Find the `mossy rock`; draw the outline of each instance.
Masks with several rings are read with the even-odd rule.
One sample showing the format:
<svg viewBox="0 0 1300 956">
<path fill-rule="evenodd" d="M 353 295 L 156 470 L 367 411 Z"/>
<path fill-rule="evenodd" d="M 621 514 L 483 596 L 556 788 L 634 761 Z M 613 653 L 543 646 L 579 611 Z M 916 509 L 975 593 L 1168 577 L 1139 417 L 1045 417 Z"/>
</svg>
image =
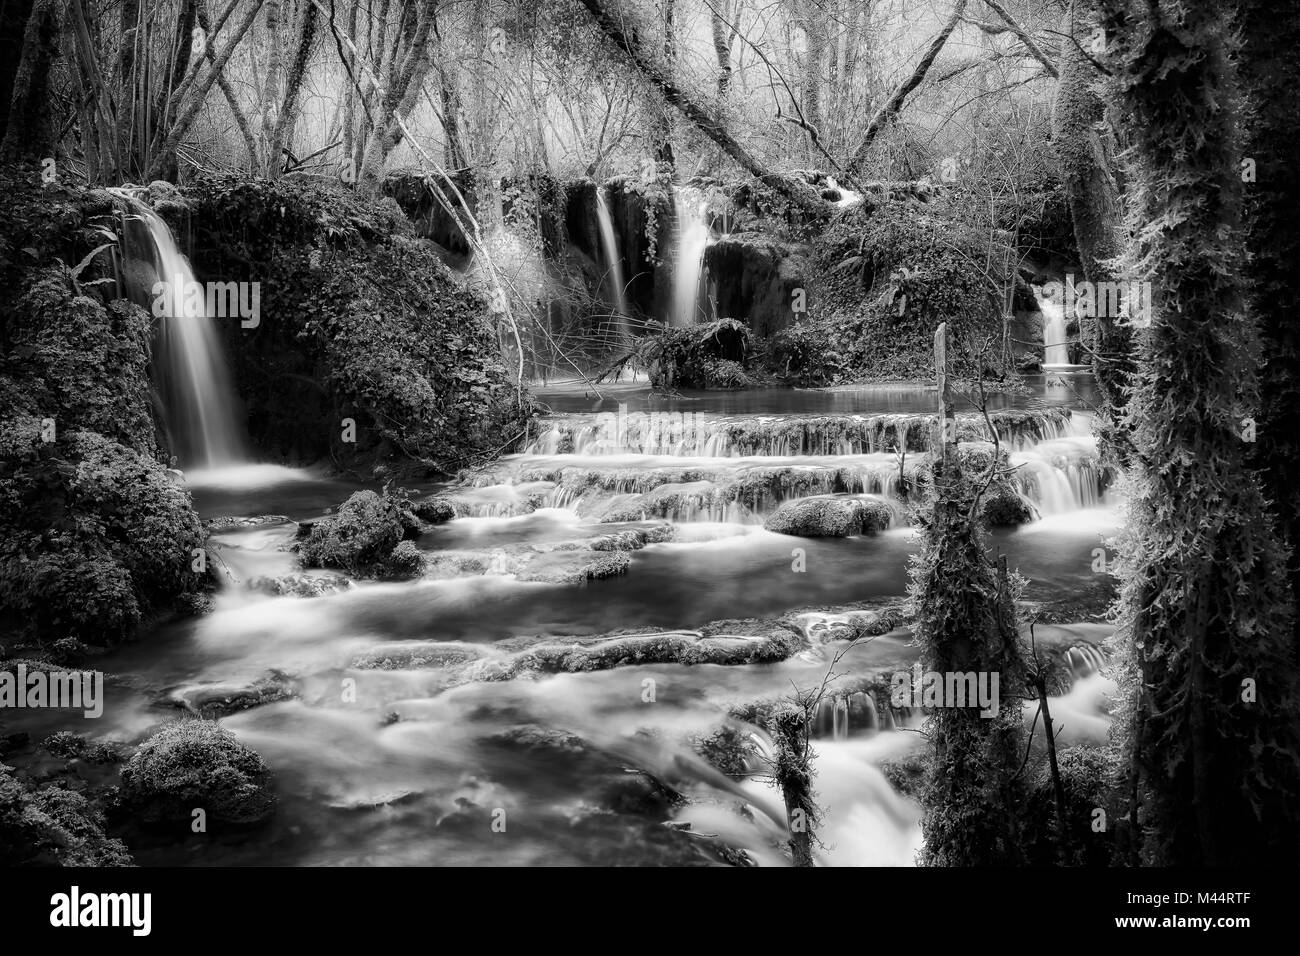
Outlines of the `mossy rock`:
<svg viewBox="0 0 1300 956">
<path fill-rule="evenodd" d="M 168 725 L 142 744 L 122 771 L 123 796 L 127 807 L 146 823 L 188 824 L 193 810 L 204 809 L 209 823 L 252 824 L 268 819 L 276 805 L 271 773 L 261 757 L 212 720 L 188 719 Z"/>
<path fill-rule="evenodd" d="M 320 519 L 312 525 L 306 539 L 299 546 L 299 556 L 304 566 L 339 569 L 354 575 L 368 577 L 407 576 L 419 573 L 423 566 L 423 556 L 408 538 L 411 513 L 405 508 L 403 500 L 396 496 L 365 490 L 353 493 L 340 507 L 337 514 Z"/>
<path fill-rule="evenodd" d="M 40 421 L 27 417 L 0 423 L 0 559 L 0 618 L 17 632 L 41 639 L 75 638 L 87 644 L 102 645 L 130 637 L 146 615 L 171 606 L 180 596 L 197 591 L 202 577 L 192 569 L 193 554 L 205 537 L 186 490 L 156 461 L 99 434 L 81 431 L 67 432 L 53 442 L 42 441 Z"/>
<path fill-rule="evenodd" d="M 11 866 L 23 865 L 93 867 L 134 866 L 125 844 L 104 833 L 105 818 L 102 810 L 80 793 L 55 787 L 32 789 L 15 777 L 12 768 L 0 764 L 0 865 Z"/>
<path fill-rule="evenodd" d="M 858 535 L 872 535 L 889 527 L 892 520 L 892 509 L 883 501 L 875 497 L 844 494 L 806 497 L 784 502 L 764 523 L 765 530 L 803 537 L 844 537 Z"/>
</svg>

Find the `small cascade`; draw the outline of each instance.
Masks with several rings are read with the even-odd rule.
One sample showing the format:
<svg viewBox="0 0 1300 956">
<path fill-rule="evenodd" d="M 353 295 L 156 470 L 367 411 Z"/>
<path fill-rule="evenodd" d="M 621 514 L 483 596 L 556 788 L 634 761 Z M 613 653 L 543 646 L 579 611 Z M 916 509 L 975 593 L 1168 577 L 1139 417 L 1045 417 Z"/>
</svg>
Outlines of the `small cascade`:
<svg viewBox="0 0 1300 956">
<path fill-rule="evenodd" d="M 700 288 L 704 253 L 709 240 L 709 228 L 706 215 L 707 203 L 699 193 L 689 188 L 678 188 L 675 197 L 677 224 L 677 245 L 673 276 L 671 324 L 675 327 L 686 327 L 697 323 L 700 316 Z"/>
<path fill-rule="evenodd" d="M 528 445 L 526 455 L 617 455 L 621 454 L 699 456 L 717 458 L 760 456 L 784 457 L 869 454 L 881 452 L 925 452 L 930 446 L 935 416 L 909 413 L 869 415 L 741 417 L 704 417 L 687 413 L 605 413 L 597 415 L 575 415 L 551 419 Z M 1067 407 L 1032 411 L 994 412 L 990 416 L 1004 446 L 1013 451 L 1027 450 L 1044 441 L 1088 434 L 1086 415 L 1073 415 Z M 964 415 L 958 417 L 962 440 L 990 440 L 982 416 Z"/>
<path fill-rule="evenodd" d="M 158 331 L 161 360 L 155 363 L 169 431 L 180 462 L 187 467 L 216 468 L 234 465 L 246 460 L 242 433 L 235 420 L 238 403 L 214 322 L 205 312 L 205 297 L 185 256 L 180 252 L 170 229 L 158 215 L 124 190 L 113 190 L 147 231 L 146 261 L 133 261 L 136 249 L 130 249 L 125 267 L 133 300 L 161 318 Z"/>
<path fill-rule="evenodd" d="M 626 319 L 629 314 L 626 296 L 626 286 L 623 273 L 621 256 L 618 248 L 616 235 L 605 197 L 604 187 L 598 187 L 596 191 L 596 209 L 606 267 L 606 283 L 611 301 L 618 315 L 620 332 L 626 337 L 628 330 Z"/>
<path fill-rule="evenodd" d="M 1066 323 L 1063 305 L 1055 301 L 1053 297 L 1044 293 L 1040 287 L 1034 287 L 1034 291 L 1043 320 L 1044 356 L 1044 365 L 1070 365 L 1067 340 Z"/>
</svg>

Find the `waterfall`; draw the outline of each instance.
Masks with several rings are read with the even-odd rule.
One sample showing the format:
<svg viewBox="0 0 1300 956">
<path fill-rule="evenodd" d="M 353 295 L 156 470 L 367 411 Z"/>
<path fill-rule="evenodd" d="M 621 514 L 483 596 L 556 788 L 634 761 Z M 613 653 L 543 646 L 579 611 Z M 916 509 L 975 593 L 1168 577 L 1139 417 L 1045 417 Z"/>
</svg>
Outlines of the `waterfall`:
<svg viewBox="0 0 1300 956">
<path fill-rule="evenodd" d="M 170 229 L 159 216 L 124 190 L 113 193 L 127 202 L 132 216 L 140 221 L 148 232 L 147 261 L 127 263 L 128 272 L 140 271 L 130 283 L 135 300 L 163 320 L 159 324 L 159 352 L 154 365 L 173 447 L 182 464 L 188 467 L 211 468 L 237 464 L 245 459 L 242 435 L 235 418 L 238 404 L 214 322 L 205 313 L 205 295 L 192 293 L 201 289 L 187 259 L 179 250 Z M 155 285 L 165 281 L 165 294 L 158 294 Z"/>
<path fill-rule="evenodd" d="M 688 189 L 677 190 L 675 201 L 678 229 L 678 242 L 673 272 L 673 291 L 671 324 L 676 327 L 686 327 L 696 323 L 699 311 L 699 290 L 704 253 L 710 235 L 706 214 L 707 203 L 696 191 Z"/>
<path fill-rule="evenodd" d="M 1055 301 L 1053 297 L 1043 293 L 1040 288 L 1035 287 L 1034 291 L 1043 320 L 1044 360 L 1044 365 L 1065 365 L 1069 364 L 1065 315 L 1063 305 Z"/>
<path fill-rule="evenodd" d="M 619 250 L 603 187 L 598 187 L 596 191 L 596 206 L 603 251 L 607 267 L 607 285 L 611 287 L 613 303 L 621 320 L 627 317 L 628 311 L 626 299 L 626 289 Z"/>
</svg>

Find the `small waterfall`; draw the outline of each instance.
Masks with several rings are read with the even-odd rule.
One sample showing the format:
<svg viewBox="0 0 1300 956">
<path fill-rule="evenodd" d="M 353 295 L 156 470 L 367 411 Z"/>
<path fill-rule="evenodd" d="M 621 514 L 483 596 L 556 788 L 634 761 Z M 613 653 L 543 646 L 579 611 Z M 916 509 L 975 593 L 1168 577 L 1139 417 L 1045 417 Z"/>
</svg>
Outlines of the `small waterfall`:
<svg viewBox="0 0 1300 956">
<path fill-rule="evenodd" d="M 628 314 L 626 291 L 621 258 L 603 187 L 598 187 L 596 191 L 596 206 L 602 244 L 607 270 L 607 284 L 610 288 L 612 302 L 621 320 L 626 318 Z M 625 329 L 626 323 L 622 321 L 621 325 Z"/>
<path fill-rule="evenodd" d="M 1067 341 L 1066 323 L 1063 305 L 1055 301 L 1052 296 L 1044 294 L 1038 286 L 1033 288 L 1043 319 L 1044 365 L 1070 365 Z"/>
<path fill-rule="evenodd" d="M 696 323 L 700 314 L 699 294 L 704 252 L 709 240 L 709 228 L 706 216 L 707 203 L 695 190 L 681 189 L 676 192 L 675 202 L 678 228 L 678 242 L 673 274 L 673 293 L 671 323 L 674 327 L 686 327 Z"/>
<path fill-rule="evenodd" d="M 234 418 L 238 403 L 214 323 L 205 313 L 205 298 L 186 257 L 180 252 L 169 227 L 157 214 L 126 192 L 115 190 L 146 229 L 150 240 L 147 263 L 127 263 L 128 272 L 142 265 L 146 274 L 129 283 L 137 301 L 163 320 L 159 324 L 160 360 L 154 363 L 173 445 L 182 464 L 200 469 L 235 465 L 245 460 L 242 436 Z M 158 282 L 167 283 L 164 295 L 154 291 Z"/>
</svg>

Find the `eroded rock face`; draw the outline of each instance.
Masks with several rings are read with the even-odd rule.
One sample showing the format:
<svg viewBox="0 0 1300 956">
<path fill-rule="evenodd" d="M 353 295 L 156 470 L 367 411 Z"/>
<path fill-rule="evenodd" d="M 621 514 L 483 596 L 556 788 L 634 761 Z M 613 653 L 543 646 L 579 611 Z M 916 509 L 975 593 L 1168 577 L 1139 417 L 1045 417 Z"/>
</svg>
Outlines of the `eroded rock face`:
<svg viewBox="0 0 1300 956">
<path fill-rule="evenodd" d="M 787 328 L 795 319 L 795 291 L 805 287 L 809 265 L 806 247 L 757 235 L 723 236 L 705 250 L 704 263 L 708 271 L 712 290 L 716 292 L 716 307 L 719 315 L 733 316 L 743 321 L 754 335 L 767 338 Z"/>
<path fill-rule="evenodd" d="M 123 797 L 130 809 L 148 823 L 189 823 L 193 809 L 203 808 L 209 823 L 249 824 L 264 821 L 273 811 L 277 800 L 271 788 L 271 772 L 260 756 L 212 720 L 188 719 L 168 725 L 142 744 L 122 771 Z"/>
<path fill-rule="evenodd" d="M 857 535 L 871 535 L 888 528 L 893 519 L 893 511 L 886 502 L 873 496 L 859 495 L 827 495 L 796 499 L 783 503 L 764 523 L 765 530 L 804 537 L 845 537 Z"/>
</svg>

